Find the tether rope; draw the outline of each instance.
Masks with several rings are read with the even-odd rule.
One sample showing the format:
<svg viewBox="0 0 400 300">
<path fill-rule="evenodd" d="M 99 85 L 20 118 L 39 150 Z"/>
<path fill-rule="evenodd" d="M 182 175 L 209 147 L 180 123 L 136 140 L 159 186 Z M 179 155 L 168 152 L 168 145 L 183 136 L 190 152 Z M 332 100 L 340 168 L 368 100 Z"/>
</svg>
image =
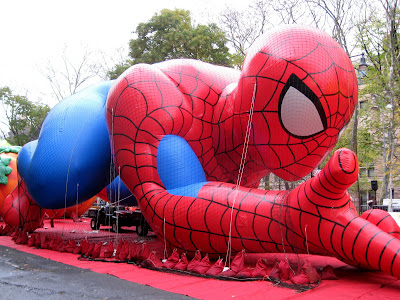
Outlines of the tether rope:
<svg viewBox="0 0 400 300">
<path fill-rule="evenodd" d="M 232 204 L 230 218 L 230 223 L 227 252 L 226 256 L 225 267 L 227 263 L 230 268 L 230 263 L 232 251 L 232 233 L 233 213 L 236 200 L 238 193 L 238 188 L 240 187 L 243 175 L 244 170 L 245 162 L 247 155 L 248 147 L 250 136 L 252 125 L 252 121 L 254 109 L 255 98 L 257 87 L 257 82 L 255 82 L 254 85 L 252 100 L 249 112 L 249 117 L 247 125 L 245 139 L 241 159 L 238 176 L 237 182 L 235 188 L 234 187 L 235 192 Z"/>
</svg>

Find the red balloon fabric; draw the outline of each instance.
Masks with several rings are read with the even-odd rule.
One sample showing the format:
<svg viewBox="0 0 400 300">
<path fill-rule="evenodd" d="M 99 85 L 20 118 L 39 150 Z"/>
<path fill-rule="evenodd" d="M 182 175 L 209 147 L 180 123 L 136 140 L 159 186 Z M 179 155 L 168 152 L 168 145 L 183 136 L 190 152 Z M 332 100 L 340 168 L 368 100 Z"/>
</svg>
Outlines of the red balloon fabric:
<svg viewBox="0 0 400 300">
<path fill-rule="evenodd" d="M 188 271 L 192 271 L 201 261 L 202 257 L 201 259 L 201 252 L 198 250 L 197 250 L 194 257 L 188 264 L 187 269 Z"/>
<path fill-rule="evenodd" d="M 106 246 L 101 249 L 100 258 L 111 258 L 114 253 L 114 247 L 113 242 L 109 242 Z"/>
<path fill-rule="evenodd" d="M 12 226 L 17 226 L 24 229 L 29 232 L 35 231 L 42 223 L 45 213 L 45 209 L 41 207 L 32 200 L 27 190 L 25 183 L 20 179 L 17 185 L 12 192 L 8 195 L 4 201 L 2 212 L 2 217 L 6 223 Z"/>
<path fill-rule="evenodd" d="M 204 274 L 210 269 L 212 265 L 211 264 L 208 256 L 205 256 L 200 262 L 200 263 L 195 266 L 192 271 L 194 272 L 192 273 Z"/>
<path fill-rule="evenodd" d="M 191 60 L 173 60 L 152 65 L 140 64 L 132 66 L 115 81 L 108 95 L 106 119 L 114 150 L 116 167 L 121 170 L 121 179 L 133 193 L 145 218 L 155 233 L 173 249 L 194 253 L 197 249 L 217 257 L 231 252 L 289 252 L 318 254 L 335 256 L 352 265 L 382 270 L 400 279 L 400 241 L 358 215 L 347 190 L 358 178 L 358 161 L 354 153 L 346 149 L 337 150 L 319 174 L 290 191 L 273 191 L 257 189 L 261 178 L 271 172 L 286 180 L 297 180 L 312 172 L 333 148 L 345 126 L 350 120 L 358 98 L 357 78 L 351 61 L 339 44 L 321 30 L 300 26 L 286 26 L 269 32 L 250 48 L 240 71 Z"/>
<path fill-rule="evenodd" d="M 35 235 L 31 235 L 29 239 L 27 244 L 29 248 L 30 247 L 34 247 L 35 245 L 36 240 L 36 236 Z"/>
<path fill-rule="evenodd" d="M 283 259 L 285 260 L 280 261 L 278 265 L 279 275 L 280 279 L 284 281 L 286 281 L 290 279 L 294 274 L 291 271 L 289 264 L 288 264 L 287 260 Z"/>
<path fill-rule="evenodd" d="M 183 271 L 186 270 L 189 263 L 189 262 L 185 253 L 184 252 L 181 256 L 181 257 L 179 261 L 174 267 L 175 270 L 179 270 Z"/>
<path fill-rule="evenodd" d="M 290 279 L 291 282 L 295 284 L 302 285 L 310 284 L 310 280 L 306 274 L 302 273 L 299 273 L 301 274 L 295 276 Z"/>
<path fill-rule="evenodd" d="M 211 267 L 206 273 L 206 275 L 215 276 L 219 275 L 223 270 L 224 268 L 223 260 L 222 259 L 218 259 Z"/>
<path fill-rule="evenodd" d="M 328 265 L 322 269 L 321 274 L 321 279 L 324 280 L 336 280 L 338 279 L 334 271 L 334 268 L 330 265 Z"/>
<path fill-rule="evenodd" d="M 169 258 L 163 263 L 162 267 L 165 268 L 169 269 L 173 269 L 179 261 L 179 254 L 175 248 L 174 250 Z"/>
<path fill-rule="evenodd" d="M 236 255 L 232 261 L 230 268 L 232 270 L 237 273 L 244 269 L 244 263 L 245 253 L 243 250 Z"/>
<path fill-rule="evenodd" d="M 235 277 L 240 278 L 241 278 L 245 279 L 250 278 L 252 277 L 252 273 L 253 273 L 251 269 L 248 267 L 245 268 L 236 274 Z"/>
<path fill-rule="evenodd" d="M 253 269 L 252 277 L 263 277 L 268 275 L 271 268 L 268 267 L 265 262 L 264 259 L 260 258 L 257 262 L 254 271 Z"/>
<path fill-rule="evenodd" d="M 120 251 L 118 256 L 119 260 L 124 261 L 126 260 L 129 254 L 129 241 L 125 241 L 122 247 L 121 251 Z"/>
<path fill-rule="evenodd" d="M 361 215 L 361 219 L 362 218 L 373 224 L 377 226 L 382 230 L 388 233 L 397 239 L 400 239 L 400 228 L 396 221 L 394 219 L 388 212 L 380 209 L 373 209 L 366 211 Z"/>
</svg>

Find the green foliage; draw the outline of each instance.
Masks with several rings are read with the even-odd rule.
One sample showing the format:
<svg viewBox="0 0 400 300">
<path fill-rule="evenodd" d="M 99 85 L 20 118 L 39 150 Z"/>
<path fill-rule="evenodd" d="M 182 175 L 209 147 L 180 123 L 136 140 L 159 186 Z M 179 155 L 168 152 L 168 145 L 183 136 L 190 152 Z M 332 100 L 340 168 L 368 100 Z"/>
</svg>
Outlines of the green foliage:
<svg viewBox="0 0 400 300">
<path fill-rule="evenodd" d="M 192 25 L 192 23 L 189 11 L 181 9 L 172 10 L 164 9 L 160 13 L 155 14 L 149 21 L 138 25 L 135 31 L 137 38 L 130 40 L 129 45 L 130 52 L 129 53 L 130 58 L 123 64 L 117 65 L 109 73 L 110 78 L 116 78 L 131 65 L 141 63 L 146 63 L 151 64 L 177 58 L 187 58 L 196 59 L 215 64 L 232 67 L 233 63 L 231 55 L 227 46 L 227 40 L 222 30 L 214 23 L 207 25 Z"/>
<path fill-rule="evenodd" d="M 364 166 L 369 165 L 374 162 L 376 158 L 380 153 L 379 146 L 381 142 L 377 136 L 371 134 L 369 124 L 364 122 L 363 120 L 360 120 L 358 127 L 357 134 L 357 155 L 360 166 Z M 330 154 L 333 154 L 337 149 L 344 148 L 351 148 L 350 146 L 352 137 L 353 119 L 347 126 L 344 130 L 342 134 L 337 143 L 333 149 Z M 321 169 L 327 162 L 330 159 L 331 155 L 328 155 L 320 165 Z M 366 111 L 366 109 L 361 109 L 362 113 Z"/>
<path fill-rule="evenodd" d="M 370 104 L 370 108 L 366 117 L 365 122 L 372 136 L 370 147 L 376 151 L 386 161 L 386 165 L 384 165 L 386 182 L 392 174 L 394 179 L 400 173 L 399 148 L 399 138 L 398 138 L 400 122 L 399 116 L 400 94 L 400 69 L 399 65 L 400 49 L 398 38 L 398 32 L 400 16 L 399 11 L 393 6 L 388 5 L 387 9 L 383 17 L 375 13 L 369 16 L 368 20 L 357 25 L 358 33 L 357 37 L 358 45 L 367 55 L 369 66 L 368 65 L 367 75 L 363 80 L 364 87 L 360 92 L 360 97 L 366 98 Z"/>
<path fill-rule="evenodd" d="M 8 166 L 10 165 L 11 158 L 7 157 L 9 158 L 3 157 L 2 159 L 0 156 L 0 184 L 5 185 L 7 185 L 8 181 L 8 177 L 7 176 L 12 173 L 12 168 Z M 18 146 L 1 146 L 0 149 L 0 153 L 13 153 L 18 154 L 22 147 Z"/>
<path fill-rule="evenodd" d="M 369 22 L 358 25 L 358 33 L 357 37 L 358 45 L 367 55 L 369 66 L 368 65 L 367 75 L 363 80 L 363 89 L 360 90 L 360 97 L 369 97 L 373 104 L 372 104 L 378 111 L 382 111 L 387 104 L 391 104 L 390 100 L 394 97 L 396 100 L 395 106 L 399 104 L 400 86 L 399 82 L 400 68 L 396 62 L 400 52 L 400 46 L 397 40 L 397 28 L 398 24 L 394 26 L 393 31 L 394 38 L 392 47 L 390 44 L 390 37 L 388 34 L 389 29 L 380 16 L 372 15 Z M 394 71 L 394 81 L 391 83 L 391 71 Z M 397 20 L 394 24 L 398 23 L 399 15 L 397 12 Z"/>
<path fill-rule="evenodd" d="M 4 137 L 11 145 L 23 145 L 28 142 L 38 138 L 42 123 L 50 109 L 47 105 L 43 105 L 38 103 L 34 103 L 28 100 L 27 97 L 19 95 L 13 95 L 12 91 L 7 87 L 0 88 L 0 99 L 2 104 L 3 112 L 5 116 L 5 120 L 1 122 L 3 126 L 7 127 L 8 132 L 3 132 Z"/>
<path fill-rule="evenodd" d="M 241 69 L 241 68 L 243 64 L 244 58 L 245 56 L 239 53 L 236 53 L 231 55 L 232 63 L 233 67 L 237 69 Z"/>
<path fill-rule="evenodd" d="M 0 149 L 0 153 L 11 153 L 9 152 L 13 153 L 18 154 L 22 147 L 20 146 L 1 146 Z"/>
<path fill-rule="evenodd" d="M 364 124 L 358 127 L 357 141 L 358 145 L 358 153 L 359 161 L 360 165 L 369 165 L 373 163 L 378 155 L 380 154 L 379 147 L 375 146 L 380 143 L 371 133 L 368 127 Z"/>
<path fill-rule="evenodd" d="M 12 172 L 12 168 L 11 168 L 8 166 L 11 160 L 11 158 L 0 158 L 0 184 L 5 185 L 7 185 L 8 181 L 8 177 L 7 176 Z"/>
<path fill-rule="evenodd" d="M 133 64 L 131 60 L 127 60 L 127 61 L 121 64 L 119 64 L 115 65 L 113 69 L 109 71 L 108 72 L 107 76 L 108 74 L 109 79 L 116 79 L 126 70 Z"/>
</svg>

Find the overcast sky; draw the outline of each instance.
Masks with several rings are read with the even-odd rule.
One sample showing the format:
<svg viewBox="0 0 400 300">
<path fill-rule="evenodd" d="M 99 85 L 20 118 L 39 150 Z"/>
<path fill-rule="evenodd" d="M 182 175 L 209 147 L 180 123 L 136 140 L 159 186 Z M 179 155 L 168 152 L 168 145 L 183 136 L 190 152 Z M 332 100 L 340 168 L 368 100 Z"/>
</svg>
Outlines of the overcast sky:
<svg viewBox="0 0 400 300">
<path fill-rule="evenodd" d="M 91 51 L 100 51 L 108 55 L 116 53 L 119 48 L 127 48 L 129 40 L 134 37 L 132 33 L 135 29 L 138 23 L 147 21 L 157 12 L 164 8 L 182 8 L 190 10 L 195 21 L 202 23 L 207 23 L 207 13 L 221 11 L 227 3 L 238 8 L 247 6 L 250 1 L 214 0 L 152 0 L 146 1 L 128 0 L 98 1 L 88 0 L 68 0 L 64 1 L 44 0 L 22 0 L 14 1 L 0 0 L 0 87 L 8 86 L 17 94 L 26 94 L 31 101 L 35 101 L 40 97 L 45 104 L 54 105 L 50 100 L 50 87 L 47 80 L 40 71 L 45 67 L 48 60 L 53 61 L 59 60 L 66 45 L 69 51 L 78 55 L 85 47 Z"/>
</svg>

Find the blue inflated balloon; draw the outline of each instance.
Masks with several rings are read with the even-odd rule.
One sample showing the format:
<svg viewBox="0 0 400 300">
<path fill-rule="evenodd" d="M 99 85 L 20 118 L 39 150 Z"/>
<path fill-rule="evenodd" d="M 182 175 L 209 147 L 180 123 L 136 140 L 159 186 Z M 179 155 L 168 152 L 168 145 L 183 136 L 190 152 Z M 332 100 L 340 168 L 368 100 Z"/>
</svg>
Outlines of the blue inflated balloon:
<svg viewBox="0 0 400 300">
<path fill-rule="evenodd" d="M 29 192 L 34 201 L 44 208 L 57 209 L 72 206 L 85 201 L 96 194 L 110 182 L 110 173 L 111 153 L 108 133 L 105 121 L 105 104 L 112 81 L 107 81 L 89 87 L 63 100 L 50 111 L 43 124 L 38 140 L 26 144 L 19 153 L 17 161 L 18 172 L 26 184 Z"/>
<path fill-rule="evenodd" d="M 136 199 L 120 178 L 118 175 L 107 187 L 107 193 L 108 199 L 111 204 L 114 204 L 126 206 L 137 206 L 138 204 Z"/>
</svg>

